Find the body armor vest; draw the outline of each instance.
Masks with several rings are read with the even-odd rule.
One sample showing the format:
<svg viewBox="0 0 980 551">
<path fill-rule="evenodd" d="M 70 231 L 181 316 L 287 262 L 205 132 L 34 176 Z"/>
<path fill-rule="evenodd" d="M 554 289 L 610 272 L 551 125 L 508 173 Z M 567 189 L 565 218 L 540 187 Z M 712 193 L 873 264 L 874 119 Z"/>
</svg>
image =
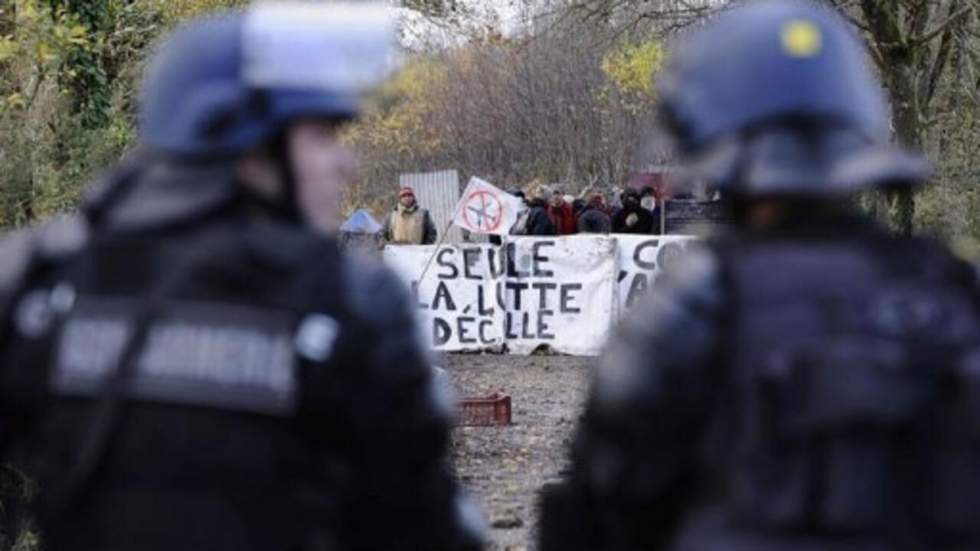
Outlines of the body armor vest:
<svg viewBox="0 0 980 551">
<path fill-rule="evenodd" d="M 729 510 L 741 526 L 776 533 L 856 537 L 907 531 L 901 540 L 935 543 L 941 539 L 977 541 L 980 528 L 980 369 L 980 312 L 968 272 L 938 247 L 883 237 L 873 242 L 830 240 L 799 245 L 799 241 L 769 241 L 742 245 L 722 251 L 734 301 L 730 350 L 733 368 L 727 376 L 736 400 L 727 405 L 735 441 L 727 467 Z"/>
<path fill-rule="evenodd" d="M 85 248 L 55 265 L 35 267 L 30 286 L 16 294 L 10 309 L 0 385 L 4 417 L 31 426 L 9 451 L 10 458 L 37 479 L 42 491 L 41 521 L 48 548 L 110 549 L 131 548 L 304 549 L 332 545 L 331 520 L 339 495 L 346 493 L 343 462 L 331 462 L 331 453 L 342 446 L 344 416 L 331 408 L 348 403 L 344 382 L 364 331 L 343 301 L 341 257 L 334 245 L 287 227 L 240 225 L 234 218 L 163 235 L 143 233 L 95 236 Z M 104 429 L 104 442 L 92 448 L 93 427 L 102 424 L 108 392 L 117 392 L 122 409 Z M 129 374 L 118 373 L 126 346 L 141 329 L 146 330 Z M 90 463 L 80 483 L 78 469 L 86 461 Z"/>
</svg>

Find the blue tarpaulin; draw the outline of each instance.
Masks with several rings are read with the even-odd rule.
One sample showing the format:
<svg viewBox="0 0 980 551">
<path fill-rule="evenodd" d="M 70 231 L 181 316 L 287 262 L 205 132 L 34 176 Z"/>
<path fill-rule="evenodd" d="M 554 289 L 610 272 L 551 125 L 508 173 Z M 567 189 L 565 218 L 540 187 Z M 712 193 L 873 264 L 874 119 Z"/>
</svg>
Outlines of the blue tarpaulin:
<svg viewBox="0 0 980 551">
<path fill-rule="evenodd" d="M 339 228 L 340 232 L 359 234 L 376 234 L 381 232 L 383 228 L 371 215 L 366 209 L 357 209 Z"/>
</svg>

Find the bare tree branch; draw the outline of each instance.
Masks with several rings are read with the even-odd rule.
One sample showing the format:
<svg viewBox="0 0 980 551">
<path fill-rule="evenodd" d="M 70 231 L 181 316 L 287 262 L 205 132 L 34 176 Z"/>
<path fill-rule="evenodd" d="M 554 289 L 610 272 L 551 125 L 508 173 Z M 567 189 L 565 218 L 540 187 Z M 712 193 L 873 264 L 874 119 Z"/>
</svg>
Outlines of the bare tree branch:
<svg viewBox="0 0 980 551">
<path fill-rule="evenodd" d="M 953 24 L 948 24 L 943 34 L 936 57 L 928 74 L 927 86 L 922 99 L 924 106 L 929 106 L 932 102 L 934 98 L 939 80 L 946 68 L 951 55 L 954 38 L 954 32 L 956 28 Z M 950 12 L 954 9 L 955 5 L 951 3 L 949 8 Z"/>
<path fill-rule="evenodd" d="M 967 7 L 951 15 L 945 20 L 929 31 L 921 35 L 909 38 L 908 41 L 911 46 L 918 46 L 930 42 L 937 37 L 960 19 L 974 11 L 974 6 L 967 6 Z"/>
</svg>

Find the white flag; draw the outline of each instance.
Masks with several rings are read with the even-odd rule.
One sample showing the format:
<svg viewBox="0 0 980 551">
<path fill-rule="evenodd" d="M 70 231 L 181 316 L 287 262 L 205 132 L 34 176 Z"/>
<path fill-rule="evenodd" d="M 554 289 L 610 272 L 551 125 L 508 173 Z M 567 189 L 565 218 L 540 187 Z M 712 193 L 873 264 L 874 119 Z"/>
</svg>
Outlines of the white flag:
<svg viewBox="0 0 980 551">
<path fill-rule="evenodd" d="M 489 183 L 473 176 L 469 182 L 456 207 L 452 223 L 472 233 L 503 235 L 507 235 L 517 219 L 519 212 L 525 207 L 522 200 L 503 191 Z"/>
</svg>

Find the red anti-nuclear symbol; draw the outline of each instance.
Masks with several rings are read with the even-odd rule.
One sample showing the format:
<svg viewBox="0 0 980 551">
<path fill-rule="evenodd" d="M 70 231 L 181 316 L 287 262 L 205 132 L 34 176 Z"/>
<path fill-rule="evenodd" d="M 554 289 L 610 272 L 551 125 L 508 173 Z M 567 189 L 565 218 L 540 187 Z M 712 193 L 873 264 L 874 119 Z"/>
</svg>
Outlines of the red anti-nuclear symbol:
<svg viewBox="0 0 980 551">
<path fill-rule="evenodd" d="M 463 206 L 463 218 L 467 225 L 475 231 L 493 232 L 501 225 L 504 209 L 499 199 L 491 191 L 477 190 L 468 196 Z"/>
</svg>

